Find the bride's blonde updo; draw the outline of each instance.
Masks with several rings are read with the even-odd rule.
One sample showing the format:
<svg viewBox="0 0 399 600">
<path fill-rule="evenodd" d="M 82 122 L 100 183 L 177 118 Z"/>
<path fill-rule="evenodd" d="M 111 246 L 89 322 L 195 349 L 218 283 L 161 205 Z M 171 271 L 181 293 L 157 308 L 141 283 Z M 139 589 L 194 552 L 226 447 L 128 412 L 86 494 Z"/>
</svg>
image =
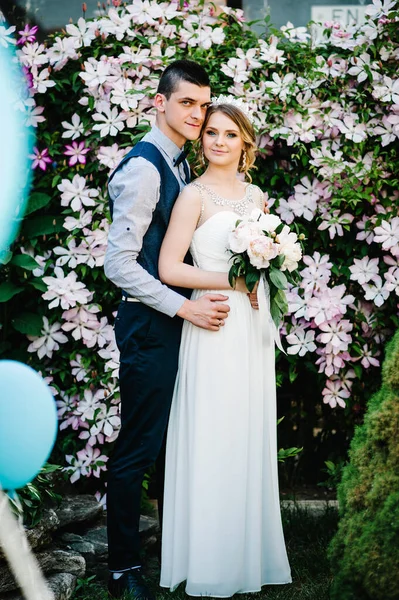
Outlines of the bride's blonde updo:
<svg viewBox="0 0 399 600">
<path fill-rule="evenodd" d="M 201 132 L 200 141 L 201 145 L 200 155 L 203 156 L 202 147 L 202 137 L 211 116 L 217 112 L 221 112 L 233 121 L 238 128 L 244 143 L 244 149 L 241 155 L 239 163 L 238 171 L 245 174 L 249 181 L 252 181 L 249 171 L 254 167 L 256 149 L 256 138 L 254 129 L 252 123 L 242 110 L 232 104 L 218 103 L 209 107 L 207 111 Z M 244 155 L 246 160 L 243 161 Z M 204 166 L 203 161 L 201 166 Z"/>
</svg>

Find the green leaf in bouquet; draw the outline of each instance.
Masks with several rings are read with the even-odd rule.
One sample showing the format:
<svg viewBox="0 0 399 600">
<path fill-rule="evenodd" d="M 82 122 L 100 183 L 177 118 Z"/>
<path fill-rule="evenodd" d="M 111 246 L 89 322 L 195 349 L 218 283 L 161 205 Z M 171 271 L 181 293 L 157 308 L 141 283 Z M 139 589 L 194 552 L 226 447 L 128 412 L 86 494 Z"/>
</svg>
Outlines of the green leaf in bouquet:
<svg viewBox="0 0 399 600">
<path fill-rule="evenodd" d="M 245 281 L 247 289 L 251 292 L 253 291 L 255 284 L 259 281 L 260 277 L 260 273 L 256 270 L 257 271 L 251 271 L 245 274 Z"/>
<path fill-rule="evenodd" d="M 280 310 L 283 315 L 288 311 L 288 304 L 286 298 L 285 292 L 281 290 L 278 290 L 276 294 L 274 295 L 273 299 L 275 303 L 276 303 Z"/>
<path fill-rule="evenodd" d="M 283 290 L 287 288 L 287 279 L 284 273 L 281 271 L 272 267 L 269 270 L 269 277 L 271 282 L 279 289 Z"/>
<path fill-rule="evenodd" d="M 279 224 L 275 230 L 275 232 L 277 235 L 280 234 L 283 229 L 285 225 L 285 223 L 281 223 L 280 226 Z"/>
<path fill-rule="evenodd" d="M 234 288 L 236 277 L 235 278 L 235 273 L 234 264 L 230 269 L 228 275 L 228 280 L 231 287 Z"/>
<path fill-rule="evenodd" d="M 42 317 L 34 313 L 23 312 L 14 318 L 11 322 L 15 330 L 23 334 L 35 336 L 39 336 L 42 330 L 43 326 L 43 322 Z"/>
<path fill-rule="evenodd" d="M 30 256 L 26 254 L 19 254 L 15 256 L 14 256 L 10 262 L 13 265 L 21 268 L 26 270 L 30 270 L 30 271 L 35 269 L 39 266 L 35 259 Z"/>
<path fill-rule="evenodd" d="M 28 204 L 27 208 L 25 212 L 25 216 L 26 216 L 48 205 L 52 198 L 47 194 L 40 192 L 33 192 L 29 198 Z"/>
<path fill-rule="evenodd" d="M 273 321 L 276 324 L 277 328 L 280 324 L 282 317 L 282 313 L 278 305 L 274 300 L 275 299 L 271 299 L 270 304 L 270 311 Z"/>
<path fill-rule="evenodd" d="M 19 293 L 23 291 L 24 288 L 20 286 L 16 286 L 16 285 L 10 282 L 3 282 L 0 286 L 0 302 L 6 302 Z"/>
<path fill-rule="evenodd" d="M 280 269 L 283 264 L 285 259 L 285 255 L 282 254 L 273 259 L 270 264 L 274 267 L 278 269 Z"/>
</svg>

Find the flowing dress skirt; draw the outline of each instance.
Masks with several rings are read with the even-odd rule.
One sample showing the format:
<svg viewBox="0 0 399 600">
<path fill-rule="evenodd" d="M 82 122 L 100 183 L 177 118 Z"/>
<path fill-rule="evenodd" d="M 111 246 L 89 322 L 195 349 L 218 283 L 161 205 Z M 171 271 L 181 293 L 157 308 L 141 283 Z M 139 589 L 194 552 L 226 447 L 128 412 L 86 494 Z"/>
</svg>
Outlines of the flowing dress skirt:
<svg viewBox="0 0 399 600">
<path fill-rule="evenodd" d="M 275 360 L 274 343 L 267 316 L 251 308 L 246 294 L 230 290 L 229 295 L 230 312 L 225 325 L 217 332 L 207 331 L 184 322 L 179 364 L 169 424 L 167 442 L 161 585 L 172 590 L 185 580 L 187 595 L 198 596 L 229 597 L 238 592 L 256 592 L 265 584 L 282 584 L 292 582 L 281 524 L 277 464 Z M 206 292 L 202 291 L 193 292 L 193 300 Z"/>
</svg>

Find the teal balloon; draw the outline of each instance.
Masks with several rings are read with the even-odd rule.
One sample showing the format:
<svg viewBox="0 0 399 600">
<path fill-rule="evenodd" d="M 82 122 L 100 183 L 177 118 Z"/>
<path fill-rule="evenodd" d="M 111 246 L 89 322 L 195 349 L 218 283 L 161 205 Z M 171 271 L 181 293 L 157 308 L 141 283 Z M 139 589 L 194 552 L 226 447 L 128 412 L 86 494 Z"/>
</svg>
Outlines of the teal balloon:
<svg viewBox="0 0 399 600">
<path fill-rule="evenodd" d="M 32 174 L 31 163 L 29 156 L 32 151 L 34 137 L 31 127 L 27 127 L 26 123 L 30 108 L 24 103 L 29 97 L 26 79 L 16 58 L 14 49 L 5 42 L 6 46 L 0 44 L 0 262 L 4 262 L 9 250 L 9 246 L 16 236 L 24 214 Z"/>
<path fill-rule="evenodd" d="M 40 375 L 29 366 L 15 361 L 3 360 L 0 363 L 0 487 L 5 490 L 13 490 L 21 488 L 35 477 L 48 458 L 55 443 L 57 432 L 57 410 L 53 396 L 48 386 Z"/>
</svg>

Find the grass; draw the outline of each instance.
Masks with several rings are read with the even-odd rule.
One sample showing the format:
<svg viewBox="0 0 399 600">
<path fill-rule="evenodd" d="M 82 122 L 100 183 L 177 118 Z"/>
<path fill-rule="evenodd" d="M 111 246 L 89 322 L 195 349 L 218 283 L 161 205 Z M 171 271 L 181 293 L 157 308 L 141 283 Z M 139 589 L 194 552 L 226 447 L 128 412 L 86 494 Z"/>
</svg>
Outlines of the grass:
<svg viewBox="0 0 399 600">
<path fill-rule="evenodd" d="M 324 514 L 317 516 L 303 509 L 283 510 L 283 522 L 288 555 L 291 567 L 293 581 L 292 585 L 276 586 L 265 586 L 258 594 L 240 594 L 235 596 L 235 600 L 328 600 L 331 577 L 330 569 L 326 554 L 327 547 L 336 530 L 338 517 L 335 509 L 326 509 Z M 159 564 L 157 558 L 149 554 L 146 558 L 146 567 L 147 579 L 158 600 L 187 600 L 183 584 L 173 593 L 162 590 L 158 587 L 159 575 Z M 71 600 L 109 600 L 104 584 L 83 579 Z"/>
</svg>

